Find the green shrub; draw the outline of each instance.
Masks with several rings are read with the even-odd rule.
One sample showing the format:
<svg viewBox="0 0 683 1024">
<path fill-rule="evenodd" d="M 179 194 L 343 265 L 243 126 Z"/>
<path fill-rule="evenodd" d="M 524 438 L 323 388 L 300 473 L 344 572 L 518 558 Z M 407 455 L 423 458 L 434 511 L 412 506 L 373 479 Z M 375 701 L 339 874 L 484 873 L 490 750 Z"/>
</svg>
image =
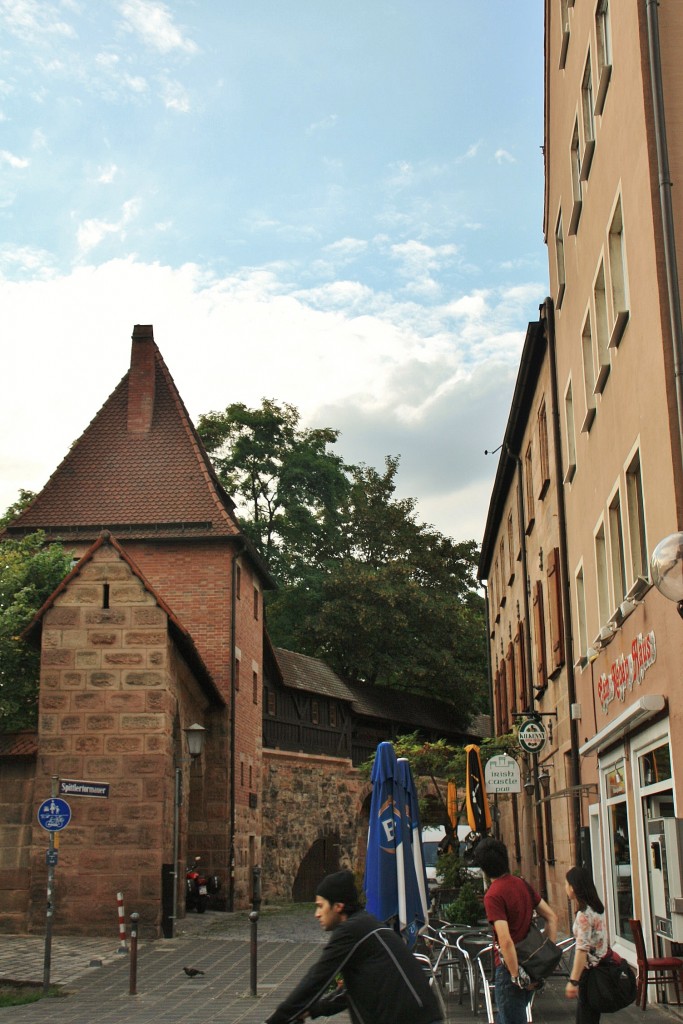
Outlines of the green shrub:
<svg viewBox="0 0 683 1024">
<path fill-rule="evenodd" d="M 477 923 L 481 917 L 483 912 L 482 903 L 477 893 L 475 885 L 471 880 L 462 885 L 458 897 L 454 901 L 443 908 L 443 914 L 449 922 L 458 924 L 473 925 Z"/>
</svg>

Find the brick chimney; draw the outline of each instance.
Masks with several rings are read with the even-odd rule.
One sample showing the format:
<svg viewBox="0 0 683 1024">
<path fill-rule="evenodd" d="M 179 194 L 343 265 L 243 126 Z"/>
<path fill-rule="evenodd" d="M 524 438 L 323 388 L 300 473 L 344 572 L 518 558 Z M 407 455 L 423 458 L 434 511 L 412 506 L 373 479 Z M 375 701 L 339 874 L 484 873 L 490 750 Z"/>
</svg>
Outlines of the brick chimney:
<svg viewBox="0 0 683 1024">
<path fill-rule="evenodd" d="M 129 433 L 140 434 L 148 433 L 151 428 L 153 416 L 155 392 L 155 349 L 152 325 L 135 325 L 133 330 L 130 368 L 128 378 L 128 408 L 127 425 Z"/>
</svg>

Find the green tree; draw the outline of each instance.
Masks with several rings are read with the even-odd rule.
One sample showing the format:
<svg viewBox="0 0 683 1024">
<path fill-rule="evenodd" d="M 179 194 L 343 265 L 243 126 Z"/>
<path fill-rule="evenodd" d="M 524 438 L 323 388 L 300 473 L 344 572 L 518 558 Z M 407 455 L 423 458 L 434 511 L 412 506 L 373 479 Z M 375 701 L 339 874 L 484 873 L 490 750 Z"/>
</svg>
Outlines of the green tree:
<svg viewBox="0 0 683 1024">
<path fill-rule="evenodd" d="M 337 551 L 340 528 L 339 516 L 349 484 L 346 464 L 332 449 L 340 433 L 330 428 L 306 429 L 300 427 L 300 415 L 296 408 L 288 404 L 280 405 L 270 399 L 263 399 L 260 409 L 251 409 L 240 403 L 234 403 L 221 412 L 213 412 L 200 416 L 197 428 L 223 485 L 244 511 L 243 528 L 278 578 L 285 583 L 307 576 L 307 567 L 320 565 Z"/>
<path fill-rule="evenodd" d="M 9 732 L 36 727 L 37 719 L 37 699 L 40 663 L 40 653 L 21 638 L 20 634 L 70 569 L 71 559 L 59 543 L 45 544 L 45 534 L 39 532 L 20 538 L 0 537 L 0 732 Z M 6 526 L 33 496 L 28 492 L 22 492 L 19 501 L 9 508 L 1 520 L 2 526 Z"/>
</svg>

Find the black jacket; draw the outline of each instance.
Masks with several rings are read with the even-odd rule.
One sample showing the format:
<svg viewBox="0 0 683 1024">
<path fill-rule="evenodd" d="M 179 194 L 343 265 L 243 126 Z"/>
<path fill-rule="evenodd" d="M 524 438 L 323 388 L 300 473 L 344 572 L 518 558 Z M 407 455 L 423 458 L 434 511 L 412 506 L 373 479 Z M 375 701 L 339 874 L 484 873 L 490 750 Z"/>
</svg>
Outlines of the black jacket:
<svg viewBox="0 0 683 1024">
<path fill-rule="evenodd" d="M 267 1024 L 288 1024 L 306 1011 L 313 1017 L 334 1014 L 348 1009 L 355 1024 L 430 1024 L 441 1019 L 442 1015 L 422 967 L 395 932 L 368 913 L 359 910 L 332 930 L 330 939 L 321 956 L 290 995 L 268 1019 Z M 327 991 L 341 973 L 345 987 Z"/>
</svg>

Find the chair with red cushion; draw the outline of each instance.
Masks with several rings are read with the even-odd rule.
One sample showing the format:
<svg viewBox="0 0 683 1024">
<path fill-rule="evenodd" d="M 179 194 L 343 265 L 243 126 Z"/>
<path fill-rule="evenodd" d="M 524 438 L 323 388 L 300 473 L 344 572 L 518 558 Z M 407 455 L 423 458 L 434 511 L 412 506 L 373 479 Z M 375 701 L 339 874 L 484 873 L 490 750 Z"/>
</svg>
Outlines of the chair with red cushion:
<svg viewBox="0 0 683 1024">
<path fill-rule="evenodd" d="M 659 984 L 673 984 L 678 1004 L 680 1005 L 680 992 L 679 983 L 683 984 L 683 959 L 676 957 L 648 957 L 646 952 L 641 921 L 630 918 L 629 923 L 632 933 L 636 949 L 638 972 L 636 1002 L 644 1012 L 647 1001 L 647 986 L 652 983 Z"/>
</svg>

